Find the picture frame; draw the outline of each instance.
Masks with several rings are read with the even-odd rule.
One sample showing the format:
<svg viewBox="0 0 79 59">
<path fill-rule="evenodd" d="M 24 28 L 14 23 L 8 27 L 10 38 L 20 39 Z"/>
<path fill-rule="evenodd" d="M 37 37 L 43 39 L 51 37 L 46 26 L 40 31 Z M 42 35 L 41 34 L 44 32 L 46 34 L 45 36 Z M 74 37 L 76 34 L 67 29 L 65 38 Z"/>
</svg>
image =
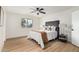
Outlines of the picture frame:
<svg viewBox="0 0 79 59">
<path fill-rule="evenodd" d="M 33 23 L 32 19 L 28 18 L 23 18 L 21 23 L 22 27 L 32 28 L 30 27 L 32 27 L 32 23 Z"/>
</svg>

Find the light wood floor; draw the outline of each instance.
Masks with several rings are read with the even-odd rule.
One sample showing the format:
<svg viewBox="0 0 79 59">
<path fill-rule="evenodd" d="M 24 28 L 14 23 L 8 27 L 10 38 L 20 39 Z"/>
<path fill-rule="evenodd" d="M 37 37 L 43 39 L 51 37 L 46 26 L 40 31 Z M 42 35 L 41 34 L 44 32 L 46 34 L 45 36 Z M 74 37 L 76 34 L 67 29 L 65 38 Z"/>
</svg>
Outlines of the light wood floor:
<svg viewBox="0 0 79 59">
<path fill-rule="evenodd" d="M 6 41 L 3 49 L 3 52 L 74 52 L 78 51 L 79 53 L 79 47 L 77 47 L 73 45 L 70 43 L 65 43 L 58 41 L 51 41 L 47 44 L 45 45 L 46 47 L 47 48 L 43 49 L 34 41 L 30 39 L 24 38 L 19 38 L 17 39 L 11 39 Z"/>
</svg>

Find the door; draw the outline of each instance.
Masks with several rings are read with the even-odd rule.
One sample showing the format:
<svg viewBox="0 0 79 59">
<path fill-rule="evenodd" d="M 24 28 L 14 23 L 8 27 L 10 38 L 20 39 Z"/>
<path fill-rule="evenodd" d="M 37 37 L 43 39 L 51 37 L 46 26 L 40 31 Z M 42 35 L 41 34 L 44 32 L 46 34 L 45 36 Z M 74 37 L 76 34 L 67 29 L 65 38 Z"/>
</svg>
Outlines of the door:
<svg viewBox="0 0 79 59">
<path fill-rule="evenodd" d="M 4 45 L 5 37 L 5 21 L 4 12 L 3 14 L 4 10 L 0 7 L 0 51 L 1 51 Z"/>
<path fill-rule="evenodd" d="M 72 30 L 73 28 L 72 33 L 72 44 L 73 44 L 79 47 L 79 10 L 72 13 Z"/>
</svg>

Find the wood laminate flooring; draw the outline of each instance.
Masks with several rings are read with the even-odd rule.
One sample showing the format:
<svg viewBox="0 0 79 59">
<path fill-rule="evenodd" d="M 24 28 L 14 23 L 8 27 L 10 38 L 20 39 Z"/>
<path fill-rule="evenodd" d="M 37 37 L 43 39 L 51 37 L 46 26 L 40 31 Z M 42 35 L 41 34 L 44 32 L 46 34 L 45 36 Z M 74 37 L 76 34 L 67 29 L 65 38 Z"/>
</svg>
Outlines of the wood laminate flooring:
<svg viewBox="0 0 79 59">
<path fill-rule="evenodd" d="M 2 52 L 79 52 L 79 47 L 77 47 L 72 44 L 67 42 L 68 43 L 64 43 L 59 41 L 51 41 L 47 44 L 45 44 L 46 48 L 44 49 L 41 48 L 34 40 L 28 39 L 26 38 L 28 37 L 26 37 L 22 38 L 10 39 L 6 40 L 6 41 L 3 48 Z"/>
</svg>

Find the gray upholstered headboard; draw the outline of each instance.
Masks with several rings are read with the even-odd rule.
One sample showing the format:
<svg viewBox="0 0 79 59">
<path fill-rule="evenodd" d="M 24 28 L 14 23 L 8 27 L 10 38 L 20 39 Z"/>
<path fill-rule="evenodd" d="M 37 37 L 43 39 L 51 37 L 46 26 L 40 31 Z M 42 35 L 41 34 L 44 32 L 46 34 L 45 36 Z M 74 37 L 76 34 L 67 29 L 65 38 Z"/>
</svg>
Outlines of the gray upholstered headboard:
<svg viewBox="0 0 79 59">
<path fill-rule="evenodd" d="M 45 22 L 45 26 L 52 26 L 59 27 L 59 20 L 55 20 L 57 21 L 49 21 Z"/>
</svg>

